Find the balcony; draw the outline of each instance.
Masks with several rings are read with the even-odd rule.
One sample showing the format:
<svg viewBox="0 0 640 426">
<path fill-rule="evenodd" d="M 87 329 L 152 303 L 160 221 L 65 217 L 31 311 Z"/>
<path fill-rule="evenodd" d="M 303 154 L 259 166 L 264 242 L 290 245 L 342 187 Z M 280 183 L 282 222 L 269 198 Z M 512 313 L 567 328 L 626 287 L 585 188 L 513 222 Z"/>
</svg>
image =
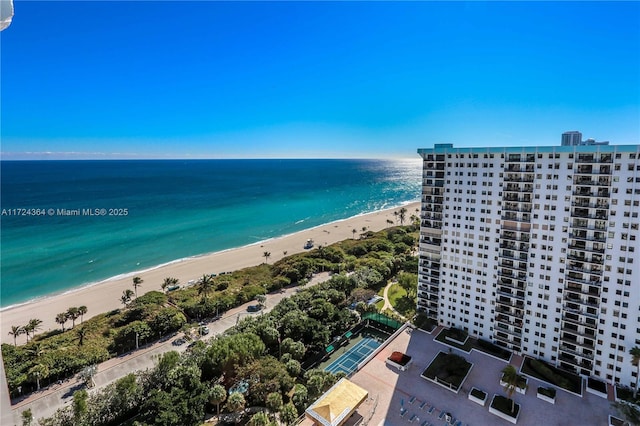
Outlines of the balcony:
<svg viewBox="0 0 640 426">
<path fill-rule="evenodd" d="M 535 154 L 508 154 L 507 158 L 504 160 L 507 162 L 535 162 Z"/>
<path fill-rule="evenodd" d="M 522 271 L 526 272 L 527 268 L 527 267 L 526 263 L 521 262 L 517 263 L 503 257 L 504 258 L 500 258 L 499 265 L 499 266 L 503 268 L 507 268 L 515 270 Z"/>
<path fill-rule="evenodd" d="M 500 285 L 513 289 L 520 290 L 525 290 L 526 286 L 525 282 L 523 281 L 516 281 L 503 278 L 501 278 L 499 282 Z"/>
<path fill-rule="evenodd" d="M 583 262 L 600 265 L 604 264 L 603 263 L 604 258 L 602 255 L 592 254 L 593 255 L 577 254 L 580 252 L 570 251 L 567 257 L 570 260 L 578 261 Z"/>
<path fill-rule="evenodd" d="M 500 269 L 502 270 L 498 270 L 497 276 L 504 277 L 508 279 L 513 279 L 521 281 L 526 282 L 526 273 L 521 272 L 517 272 L 513 270 L 509 269 Z"/>
<path fill-rule="evenodd" d="M 531 221 L 531 214 L 527 213 L 520 213 L 520 214 L 513 212 L 507 212 L 501 216 L 501 219 L 505 221 L 512 221 L 528 223 Z"/>
<path fill-rule="evenodd" d="M 580 304 L 586 306 L 597 308 L 599 307 L 599 304 L 597 299 L 593 298 L 589 298 L 585 299 L 580 297 L 573 296 L 570 292 L 569 294 L 565 295 L 565 301 L 566 301 L 573 304 Z"/>
<path fill-rule="evenodd" d="M 578 314 L 569 313 L 565 313 L 562 317 L 563 321 L 568 323 L 577 325 L 590 328 L 596 331 L 597 327 L 596 319 L 588 318 L 581 319 Z"/>
<path fill-rule="evenodd" d="M 525 293 L 522 291 L 518 291 L 514 293 L 511 292 L 509 288 L 499 288 L 496 293 L 502 296 L 511 298 L 524 301 L 525 299 Z"/>
<path fill-rule="evenodd" d="M 583 332 L 579 331 L 577 327 L 573 326 L 570 326 L 565 324 L 565 325 L 561 327 L 562 332 L 571 333 L 578 336 L 582 337 L 586 337 L 590 339 L 596 339 L 596 331 L 591 329 L 588 330 L 589 334 L 586 333 L 587 329 Z M 571 328 L 574 327 L 576 328 Z"/>
<path fill-rule="evenodd" d="M 591 352 L 582 352 L 572 348 L 566 345 L 560 345 L 560 350 L 567 353 L 572 354 L 572 355 L 593 360 L 593 353 Z"/>
<path fill-rule="evenodd" d="M 533 174 L 529 175 L 524 175 L 513 173 L 507 173 L 504 177 L 504 181 L 507 182 L 530 183 L 534 181 L 534 179 Z"/>
<path fill-rule="evenodd" d="M 507 184 L 503 189 L 503 191 L 514 192 L 533 192 L 533 185 L 529 184 L 525 184 L 507 183 Z"/>
<path fill-rule="evenodd" d="M 532 209 L 531 208 L 530 206 L 523 206 L 517 203 L 508 202 L 502 206 L 502 210 L 504 211 L 511 212 L 517 212 L 530 213 Z"/>
<path fill-rule="evenodd" d="M 524 302 L 516 299 L 510 299 L 507 297 L 498 297 L 495 302 L 509 307 L 512 308 L 520 309 L 520 310 L 524 309 Z"/>
<path fill-rule="evenodd" d="M 520 309 L 512 309 L 506 308 L 502 306 L 496 306 L 496 310 L 495 308 L 496 313 L 501 313 L 499 314 L 510 316 L 518 319 L 522 319 L 524 316 L 524 311 Z"/>
<path fill-rule="evenodd" d="M 578 250 L 590 252 L 597 253 L 601 254 L 605 252 L 604 246 L 601 246 L 597 244 L 587 245 L 583 241 L 575 240 L 571 240 L 570 244 L 569 244 L 568 248 L 572 250 Z"/>
<path fill-rule="evenodd" d="M 509 172 L 524 173 L 533 173 L 535 169 L 533 164 L 528 164 L 524 165 L 518 164 L 508 164 L 506 168 L 505 167 L 505 171 Z"/>
<path fill-rule="evenodd" d="M 516 261 L 528 262 L 528 256 L 524 253 L 517 254 L 512 251 L 508 250 L 503 250 L 500 254 L 501 257 L 506 259 L 510 259 Z"/>
<path fill-rule="evenodd" d="M 602 154 L 599 156 L 591 154 L 579 154 L 575 161 L 577 163 L 590 163 L 594 164 L 601 163 L 613 163 L 613 156 L 610 154 Z"/>
</svg>

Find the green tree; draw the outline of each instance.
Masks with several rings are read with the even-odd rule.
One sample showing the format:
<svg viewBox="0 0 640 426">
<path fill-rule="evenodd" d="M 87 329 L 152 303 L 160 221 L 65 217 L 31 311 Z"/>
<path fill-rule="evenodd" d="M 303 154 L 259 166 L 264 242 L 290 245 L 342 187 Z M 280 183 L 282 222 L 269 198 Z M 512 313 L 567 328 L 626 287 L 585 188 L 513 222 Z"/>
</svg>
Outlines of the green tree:
<svg viewBox="0 0 640 426">
<path fill-rule="evenodd" d="M 229 396 L 227 400 L 226 407 L 229 411 L 235 413 L 239 414 L 243 412 L 245 407 L 246 402 L 244 397 L 242 393 L 236 392 L 232 392 Z"/>
<path fill-rule="evenodd" d="M 29 407 L 29 409 L 22 411 L 22 416 L 21 414 L 22 420 L 22 425 L 25 426 L 31 426 L 33 419 L 33 415 L 31 410 Z"/>
<path fill-rule="evenodd" d="M 199 281 L 199 285 L 198 294 L 204 296 L 202 297 L 206 300 L 211 292 L 214 290 L 214 280 L 212 276 L 204 274 Z"/>
<path fill-rule="evenodd" d="M 97 365 L 93 364 L 85 367 L 78 373 L 78 377 L 84 382 L 87 387 L 91 387 L 95 384 L 93 380 L 93 378 L 97 372 Z"/>
<path fill-rule="evenodd" d="M 355 236 L 358 231 L 354 228 L 353 230 L 352 228 L 352 238 L 355 239 Z"/>
<path fill-rule="evenodd" d="M 56 315 L 55 319 L 56 323 L 60 324 L 63 332 L 65 331 L 65 324 L 68 319 L 67 313 L 65 311 L 64 313 L 60 313 Z"/>
<path fill-rule="evenodd" d="M 296 377 L 300 375 L 301 371 L 301 366 L 300 362 L 294 359 L 290 360 L 286 362 L 286 367 L 287 371 L 292 377 Z"/>
<path fill-rule="evenodd" d="M 11 330 L 8 334 L 13 337 L 14 342 L 14 346 L 18 347 L 17 346 L 17 344 L 16 340 L 18 336 L 22 334 L 26 334 L 26 332 L 22 326 L 11 326 Z"/>
<path fill-rule="evenodd" d="M 32 366 L 28 371 L 28 376 L 36 381 L 37 389 L 39 392 L 41 385 L 40 387 L 41 382 L 39 381 L 49 377 L 49 367 L 43 363 L 39 363 Z"/>
<path fill-rule="evenodd" d="M 260 306 L 264 308 L 266 305 L 266 296 L 263 294 L 259 294 L 255 296 L 255 300 L 257 301 Z"/>
<path fill-rule="evenodd" d="M 307 404 L 308 400 L 308 393 L 307 389 L 304 385 L 300 384 L 296 384 L 294 388 L 294 392 L 291 399 L 296 408 L 299 413 L 304 410 Z"/>
<path fill-rule="evenodd" d="M 88 394 L 86 390 L 82 389 L 74 392 L 73 395 L 73 401 L 72 405 L 73 409 L 73 415 L 75 424 L 78 425 L 84 424 L 84 419 L 87 414 L 87 404 Z"/>
<path fill-rule="evenodd" d="M 72 328 L 76 327 L 75 326 L 75 320 L 80 316 L 79 309 L 76 307 L 71 307 L 67 310 L 66 314 L 68 317 L 68 318 L 72 320 Z"/>
<path fill-rule="evenodd" d="M 225 401 L 227 397 L 227 393 L 225 388 L 221 384 L 217 384 L 212 387 L 210 398 L 209 401 L 212 405 L 216 405 L 216 412 L 219 416 L 220 410 L 219 405 Z"/>
<path fill-rule="evenodd" d="M 163 291 L 167 291 L 169 287 L 171 287 L 178 284 L 179 280 L 179 279 L 171 277 L 166 277 L 161 285 L 161 289 L 162 287 Z"/>
<path fill-rule="evenodd" d="M 296 408 L 291 401 L 283 406 L 280 412 L 280 418 L 281 422 L 288 426 L 293 425 L 296 420 L 297 420 L 298 416 L 298 412 Z"/>
<path fill-rule="evenodd" d="M 282 352 L 291 354 L 292 358 L 296 360 L 302 359 L 305 353 L 306 349 L 303 343 L 299 341 L 296 341 L 289 337 L 282 340 L 281 347 Z"/>
<path fill-rule="evenodd" d="M 274 414 L 278 412 L 282 409 L 283 404 L 283 400 L 282 395 L 278 392 L 272 392 L 267 395 L 265 404 L 267 408 L 270 412 Z"/>
<path fill-rule="evenodd" d="M 29 333 L 31 333 L 33 339 L 34 336 L 35 338 L 35 333 L 39 330 L 41 329 L 41 325 L 43 321 L 39 319 L 30 319 L 27 324 L 27 325 L 23 326 L 28 338 Z"/>
<path fill-rule="evenodd" d="M 126 309 L 131 301 L 131 299 L 134 294 L 133 290 L 127 289 L 125 290 L 124 290 L 120 299 L 121 303 L 124 305 L 125 309 Z"/>
<path fill-rule="evenodd" d="M 136 300 L 137 298 L 137 291 L 138 287 L 141 287 L 143 282 L 143 279 L 138 276 L 134 276 L 132 282 L 133 280 L 133 286 L 135 294 Z"/>
<path fill-rule="evenodd" d="M 405 290 L 407 294 L 407 298 L 411 299 L 415 299 L 417 292 L 417 285 L 418 279 L 417 274 L 415 274 L 404 272 L 398 273 L 398 284 Z"/>
<path fill-rule="evenodd" d="M 260 412 L 256 413 L 252 416 L 247 424 L 249 426 L 268 426 L 271 424 L 270 420 L 268 416 L 265 412 Z"/>
<path fill-rule="evenodd" d="M 76 335 L 78 338 L 78 344 L 79 346 L 83 346 L 85 337 L 86 337 L 88 330 L 87 325 L 83 325 L 76 329 Z"/>
<path fill-rule="evenodd" d="M 81 320 L 81 324 L 83 321 L 83 317 L 88 311 L 88 307 L 83 305 L 78 307 L 78 312 L 80 316 Z"/>
<path fill-rule="evenodd" d="M 509 365 L 501 370 L 503 374 L 502 381 L 505 382 L 504 389 L 506 393 L 508 398 L 511 400 L 512 404 L 511 412 L 514 413 L 515 411 L 515 402 L 512 398 L 514 392 L 515 392 L 518 380 L 518 376 L 517 371 L 514 366 Z"/>
<path fill-rule="evenodd" d="M 402 226 L 406 218 L 407 210 L 405 207 L 402 207 L 399 212 L 398 216 L 400 220 L 400 223 Z"/>
<path fill-rule="evenodd" d="M 265 263 L 268 263 L 268 260 L 271 255 L 271 253 L 267 251 L 266 250 L 263 254 L 263 257 L 265 257 Z"/>
<path fill-rule="evenodd" d="M 636 381 L 633 394 L 635 400 L 637 396 L 638 391 L 638 387 L 640 376 L 640 347 L 635 346 L 628 351 L 632 357 L 631 361 L 632 365 L 636 366 Z"/>
</svg>

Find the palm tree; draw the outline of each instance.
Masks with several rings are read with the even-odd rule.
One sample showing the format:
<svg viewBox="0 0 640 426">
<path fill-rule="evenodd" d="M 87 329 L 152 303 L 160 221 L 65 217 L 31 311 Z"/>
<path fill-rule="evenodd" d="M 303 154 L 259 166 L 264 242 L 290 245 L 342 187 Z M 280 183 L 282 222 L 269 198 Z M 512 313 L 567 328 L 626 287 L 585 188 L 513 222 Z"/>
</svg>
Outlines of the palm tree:
<svg viewBox="0 0 640 426">
<path fill-rule="evenodd" d="M 68 318 L 72 320 L 72 328 L 76 327 L 75 326 L 75 320 L 80 316 L 79 309 L 76 307 L 70 307 L 67 311 Z"/>
<path fill-rule="evenodd" d="M 501 370 L 503 374 L 502 380 L 505 384 L 504 389 L 507 394 L 507 397 L 511 400 L 512 404 L 511 412 L 514 413 L 515 411 L 515 400 L 511 399 L 515 390 L 517 385 L 518 379 L 519 378 L 516 370 L 514 366 L 509 365 Z"/>
<path fill-rule="evenodd" d="M 26 333 L 24 327 L 20 326 L 11 326 L 11 330 L 8 334 L 13 337 L 14 341 L 14 346 L 17 346 L 16 339 L 19 335 L 24 334 Z"/>
<path fill-rule="evenodd" d="M 209 400 L 211 404 L 215 404 L 217 408 L 217 414 L 219 415 L 220 411 L 219 410 L 219 405 L 225 401 L 227 397 L 227 393 L 225 388 L 221 384 L 217 384 L 212 387 L 211 393 L 210 400 Z"/>
<path fill-rule="evenodd" d="M 638 385 L 640 377 L 640 347 L 636 346 L 632 347 L 629 352 L 632 357 L 631 361 L 633 366 L 634 364 L 636 367 L 636 381 L 633 396 L 634 394 L 634 399 L 635 401 L 637 395 L 638 389 Z"/>
<path fill-rule="evenodd" d="M 283 250 L 283 256 L 285 256 L 286 257 L 288 253 L 289 252 L 285 250 L 284 252 Z"/>
<path fill-rule="evenodd" d="M 143 280 L 143 279 L 137 276 L 133 277 L 133 284 L 136 300 L 137 298 L 137 288 L 142 286 Z"/>
<path fill-rule="evenodd" d="M 40 389 L 40 379 L 48 378 L 49 374 L 49 369 L 45 364 L 39 363 L 29 368 L 28 375 L 36 380 L 37 387 L 37 391 L 41 390 Z"/>
<path fill-rule="evenodd" d="M 407 209 L 404 207 L 402 207 L 399 212 L 399 217 L 401 225 L 403 225 L 403 223 L 406 217 Z"/>
<path fill-rule="evenodd" d="M 179 279 L 171 277 L 166 277 L 161 285 L 161 287 L 165 292 L 170 287 L 178 284 L 179 280 Z"/>
<path fill-rule="evenodd" d="M 392 220 L 388 219 L 387 220 L 387 225 L 393 225 L 394 222 Z"/>
<path fill-rule="evenodd" d="M 76 333 L 78 336 L 78 346 L 82 346 L 82 345 L 84 342 L 84 338 L 86 337 L 87 333 L 87 326 L 81 326 L 77 328 Z"/>
<path fill-rule="evenodd" d="M 205 273 L 199 281 L 199 285 L 200 285 L 198 292 L 199 295 L 202 295 L 205 300 L 206 300 L 213 289 L 214 284 L 214 280 L 212 276 L 210 275 L 206 275 Z"/>
<path fill-rule="evenodd" d="M 268 263 L 268 259 L 271 255 L 271 253 L 267 251 L 266 250 L 263 254 L 263 257 L 265 257 L 265 263 Z"/>
<path fill-rule="evenodd" d="M 42 320 L 38 319 L 30 319 L 28 323 L 24 328 L 27 334 L 31 333 L 32 334 L 32 338 L 35 337 L 35 332 L 41 329 Z"/>
<path fill-rule="evenodd" d="M 65 312 L 64 312 L 56 315 L 55 319 L 56 323 L 60 324 L 62 328 L 62 332 L 66 331 L 65 330 L 65 325 L 64 325 L 68 319 L 67 313 Z"/>
<path fill-rule="evenodd" d="M 87 313 L 88 312 L 88 308 L 86 306 L 82 305 L 83 306 L 78 307 L 78 312 L 81 318 L 81 324 L 83 321 L 83 315 Z"/>
<path fill-rule="evenodd" d="M 132 290 L 128 289 L 126 290 L 124 290 L 122 295 L 120 299 L 121 303 L 124 305 L 125 309 L 126 309 L 128 305 L 131 301 L 131 297 L 135 294 L 134 293 Z"/>
<path fill-rule="evenodd" d="M 357 232 L 358 231 L 354 228 L 352 231 L 353 239 L 355 239 L 355 235 Z"/>
</svg>

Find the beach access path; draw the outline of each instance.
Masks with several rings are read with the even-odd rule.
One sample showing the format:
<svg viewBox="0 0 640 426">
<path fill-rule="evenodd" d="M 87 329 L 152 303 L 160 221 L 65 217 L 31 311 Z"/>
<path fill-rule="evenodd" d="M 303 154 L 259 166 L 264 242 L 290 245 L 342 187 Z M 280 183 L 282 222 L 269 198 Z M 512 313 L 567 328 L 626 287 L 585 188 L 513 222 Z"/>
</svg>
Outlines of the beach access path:
<svg viewBox="0 0 640 426">
<path fill-rule="evenodd" d="M 101 388 L 132 372 L 153 368 L 162 354 L 171 351 L 185 352 L 187 345 L 175 346 L 171 343 L 184 334 L 180 333 L 164 341 L 157 342 L 99 364 L 94 380 L 95 386 L 88 391 L 92 392 Z M 60 384 L 54 384 L 31 394 L 24 398 L 12 401 L 13 418 L 16 425 L 22 423 L 21 415 L 24 410 L 31 409 L 34 419 L 52 416 L 57 409 L 71 404 L 74 390 L 85 388 L 80 380 L 75 377 Z M 220 319 L 207 323 L 211 333 L 202 337 L 200 340 L 207 341 L 225 331 L 247 316 L 256 316 L 268 312 L 282 300 L 296 292 L 299 287 L 288 287 L 279 291 L 267 294 L 266 306 L 261 312 L 249 313 L 246 308 L 256 302 L 252 301 L 227 311 Z M 312 286 L 328 280 L 331 275 L 327 272 L 315 274 L 305 288 Z"/>
</svg>

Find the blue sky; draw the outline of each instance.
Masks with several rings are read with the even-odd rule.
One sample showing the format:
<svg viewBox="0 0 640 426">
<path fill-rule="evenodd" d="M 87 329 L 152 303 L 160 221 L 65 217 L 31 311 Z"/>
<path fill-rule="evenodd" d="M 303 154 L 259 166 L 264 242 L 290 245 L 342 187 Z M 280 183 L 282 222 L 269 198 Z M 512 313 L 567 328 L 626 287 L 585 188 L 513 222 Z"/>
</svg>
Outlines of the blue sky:
<svg viewBox="0 0 640 426">
<path fill-rule="evenodd" d="M 99 2 L 17 1 L 12 25 L 1 33 L 1 158 L 139 158 L 390 157 L 417 158 L 416 150 L 445 142 L 458 146 L 505 145 L 558 145 L 562 131 L 579 130 L 586 136 L 619 144 L 640 143 L 640 2 L 402 2 L 317 2 Z"/>
</svg>

